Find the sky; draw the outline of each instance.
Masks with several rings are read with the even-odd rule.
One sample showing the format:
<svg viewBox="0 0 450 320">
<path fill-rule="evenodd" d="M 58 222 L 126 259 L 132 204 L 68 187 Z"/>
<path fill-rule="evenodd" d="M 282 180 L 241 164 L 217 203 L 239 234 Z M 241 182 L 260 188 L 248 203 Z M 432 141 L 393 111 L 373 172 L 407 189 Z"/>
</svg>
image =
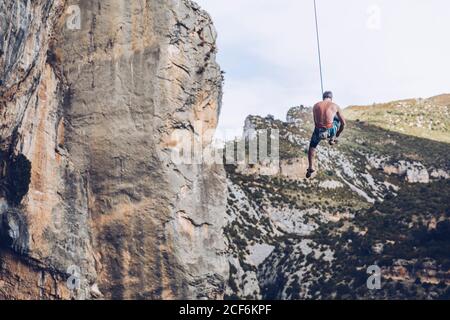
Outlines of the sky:
<svg viewBox="0 0 450 320">
<path fill-rule="evenodd" d="M 427 97 L 450 92 L 450 0 L 317 0 L 325 90 L 333 90 L 336 103 L 344 107 L 351 105 L 364 105 L 407 98 Z M 224 99 L 219 124 L 219 132 L 233 135 L 241 132 L 246 117 L 250 114 L 264 116 L 270 113 L 277 118 L 284 119 L 289 108 L 299 105 L 312 105 L 320 99 L 321 94 L 315 29 L 313 0 L 195 0 L 212 16 L 218 35 L 218 61 L 225 73 Z"/>
</svg>

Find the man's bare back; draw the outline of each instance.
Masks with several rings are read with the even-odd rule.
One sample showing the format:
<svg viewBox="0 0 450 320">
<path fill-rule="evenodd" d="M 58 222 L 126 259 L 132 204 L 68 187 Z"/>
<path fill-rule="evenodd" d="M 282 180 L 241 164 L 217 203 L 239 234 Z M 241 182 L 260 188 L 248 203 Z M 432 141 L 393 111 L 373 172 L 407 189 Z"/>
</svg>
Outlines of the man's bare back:
<svg viewBox="0 0 450 320">
<path fill-rule="evenodd" d="M 339 106 L 331 101 L 327 100 L 319 102 L 314 106 L 313 111 L 315 124 L 316 128 L 321 128 L 328 129 L 333 127 L 333 122 L 336 115 L 340 110 Z"/>
</svg>

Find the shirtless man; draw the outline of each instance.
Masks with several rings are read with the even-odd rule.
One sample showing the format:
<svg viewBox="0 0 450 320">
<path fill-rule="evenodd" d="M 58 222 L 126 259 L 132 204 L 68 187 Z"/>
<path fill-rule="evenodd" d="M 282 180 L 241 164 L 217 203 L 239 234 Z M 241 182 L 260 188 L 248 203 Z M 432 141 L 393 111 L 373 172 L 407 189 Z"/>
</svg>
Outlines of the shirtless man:
<svg viewBox="0 0 450 320">
<path fill-rule="evenodd" d="M 323 94 L 323 101 L 317 103 L 313 109 L 315 128 L 311 141 L 308 153 L 309 167 L 307 171 L 307 178 L 310 178 L 315 171 L 314 164 L 314 159 L 317 147 L 321 140 L 329 140 L 330 145 L 333 145 L 337 143 L 337 139 L 343 131 L 346 123 L 341 109 L 338 105 L 332 102 L 333 96 L 332 92 L 328 91 Z"/>
</svg>

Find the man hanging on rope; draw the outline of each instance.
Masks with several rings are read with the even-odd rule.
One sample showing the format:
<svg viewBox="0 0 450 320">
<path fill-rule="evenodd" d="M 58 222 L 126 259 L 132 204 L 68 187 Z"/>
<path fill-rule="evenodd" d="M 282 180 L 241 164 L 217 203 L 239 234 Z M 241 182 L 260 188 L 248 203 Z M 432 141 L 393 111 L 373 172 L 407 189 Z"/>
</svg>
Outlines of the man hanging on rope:
<svg viewBox="0 0 450 320">
<path fill-rule="evenodd" d="M 314 132 L 312 136 L 308 154 L 309 166 L 306 177 L 310 178 L 315 171 L 314 166 L 314 159 L 317 147 L 322 140 L 328 140 L 330 145 L 335 145 L 339 137 L 343 131 L 346 123 L 341 109 L 338 105 L 332 102 L 333 96 L 332 92 L 328 91 L 323 94 L 323 101 L 317 103 L 313 109 L 315 128 Z"/>
</svg>

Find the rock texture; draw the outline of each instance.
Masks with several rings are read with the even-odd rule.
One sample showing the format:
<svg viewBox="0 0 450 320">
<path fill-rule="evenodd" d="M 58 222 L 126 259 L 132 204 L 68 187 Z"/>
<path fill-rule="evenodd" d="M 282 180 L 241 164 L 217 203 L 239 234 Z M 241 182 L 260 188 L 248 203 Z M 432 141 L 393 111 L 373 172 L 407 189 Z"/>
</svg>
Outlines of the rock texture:
<svg viewBox="0 0 450 320">
<path fill-rule="evenodd" d="M 359 121 L 350 121 L 337 145 L 332 147 L 323 142 L 317 149 L 317 174 L 311 179 L 305 179 L 308 165 L 307 152 L 313 128 L 312 109 L 300 106 L 289 110 L 285 122 L 271 117 L 249 116 L 245 122 L 243 136 L 247 139 L 256 139 L 255 131 L 279 130 L 279 166 L 269 174 L 264 163 L 243 163 L 226 166 L 228 179 L 227 224 L 224 231 L 228 241 L 230 273 L 226 294 L 229 298 L 244 299 L 449 299 L 450 295 L 450 232 L 450 207 L 448 199 L 450 188 L 448 155 L 450 151 L 449 143 L 431 140 L 428 135 L 432 130 L 425 128 L 416 135 L 406 135 L 369 124 L 364 114 L 359 115 Z M 381 269 L 381 290 L 370 290 L 367 286 L 368 268 L 375 265 Z M 388 107 L 385 113 L 394 112 Z"/>
<path fill-rule="evenodd" d="M 225 246 L 222 234 L 226 201 L 226 184 L 223 168 L 218 166 L 180 164 L 172 162 L 171 151 L 178 142 L 172 138 L 174 133 L 189 135 L 194 133 L 194 127 L 202 127 L 200 135 L 217 126 L 222 90 L 222 74 L 215 60 L 215 31 L 209 16 L 194 3 L 187 0 L 87 1 L 7 0 L 0 3 L 0 149 L 1 182 L 0 187 L 0 298 L 50 299 L 85 298 L 129 299 L 222 298 L 228 269 L 223 253 Z M 68 28 L 67 20 L 78 14 L 73 5 L 79 8 L 80 28 Z M 211 138 L 206 136 L 201 147 L 207 147 Z"/>
</svg>

